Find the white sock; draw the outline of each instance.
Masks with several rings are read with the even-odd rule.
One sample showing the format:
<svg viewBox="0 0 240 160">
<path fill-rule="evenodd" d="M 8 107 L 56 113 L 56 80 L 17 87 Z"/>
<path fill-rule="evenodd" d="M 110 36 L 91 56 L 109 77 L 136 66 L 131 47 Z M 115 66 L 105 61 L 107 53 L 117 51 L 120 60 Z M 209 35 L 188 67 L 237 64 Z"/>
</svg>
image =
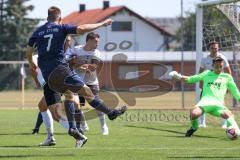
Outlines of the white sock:
<svg viewBox="0 0 240 160">
<path fill-rule="evenodd" d="M 80 125 L 84 127 L 88 127 L 87 122 L 86 123 L 85 116 L 83 119 L 85 120 L 81 120 L 80 123 Z M 83 110 L 80 110 L 82 116 L 83 115 L 84 116 Z"/>
<path fill-rule="evenodd" d="M 206 116 L 207 115 L 203 114 L 199 117 L 199 123 L 203 125 L 204 124 L 206 124 L 205 119 L 206 121 Z"/>
<path fill-rule="evenodd" d="M 86 121 L 82 121 L 81 120 L 80 125 L 85 128 L 88 127 L 87 122 Z"/>
<path fill-rule="evenodd" d="M 98 115 L 101 126 L 102 128 L 105 124 L 106 126 L 105 114 L 103 112 L 99 112 Z"/>
<path fill-rule="evenodd" d="M 222 118 L 221 121 L 222 125 L 227 125 L 227 121 L 226 120 Z"/>
<path fill-rule="evenodd" d="M 53 119 L 51 114 L 49 110 L 48 110 L 44 112 L 41 112 L 41 113 L 43 120 L 43 121 L 45 125 L 46 131 L 47 129 L 48 137 L 54 136 L 53 135 Z"/>
<path fill-rule="evenodd" d="M 69 126 L 68 121 L 62 118 L 60 118 L 59 122 L 62 127 L 68 130 L 69 128 Z"/>
</svg>

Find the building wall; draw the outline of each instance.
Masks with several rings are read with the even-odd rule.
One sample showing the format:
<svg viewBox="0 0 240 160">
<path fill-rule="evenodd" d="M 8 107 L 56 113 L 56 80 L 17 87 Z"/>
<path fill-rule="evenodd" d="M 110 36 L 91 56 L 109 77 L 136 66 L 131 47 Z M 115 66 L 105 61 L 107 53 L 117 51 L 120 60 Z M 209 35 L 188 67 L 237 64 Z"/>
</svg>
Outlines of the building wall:
<svg viewBox="0 0 240 160">
<path fill-rule="evenodd" d="M 118 46 L 115 51 L 122 51 L 119 47 L 120 43 L 125 40 L 130 41 L 133 43 L 132 47 L 127 50 L 123 50 L 126 51 L 157 51 L 163 43 L 164 41 L 164 37 L 161 33 L 161 32 L 139 19 L 133 15 L 131 15 L 125 10 L 121 11 L 123 12 L 118 12 L 118 13 L 111 17 L 114 21 L 131 21 L 132 23 L 132 31 L 120 31 L 116 32 L 111 30 L 111 26 L 105 27 L 100 28 L 95 31 L 100 34 L 101 38 L 99 49 L 102 51 L 104 50 L 104 45 L 108 43 L 109 42 L 113 42 L 117 44 Z M 79 44 L 83 44 L 85 43 L 85 39 L 86 33 L 84 35 L 74 37 L 76 41 L 77 40 Z"/>
<path fill-rule="evenodd" d="M 129 88 L 131 88 L 135 86 L 144 85 L 155 85 L 159 86 L 159 90 L 169 90 L 170 87 L 174 90 L 180 90 L 181 88 L 181 83 L 178 81 L 174 81 L 170 79 L 155 79 L 153 74 L 154 74 L 153 70 L 154 66 L 159 65 L 167 65 L 172 66 L 172 70 L 175 70 L 180 72 L 181 68 L 181 66 L 180 62 L 146 62 L 132 63 L 118 62 L 112 63 L 106 62 L 100 73 L 99 77 L 100 85 L 102 89 L 113 90 L 129 90 Z M 122 66 L 132 66 L 130 65 L 138 66 L 138 71 L 142 71 L 138 74 L 138 79 L 122 80 L 119 77 L 119 67 Z M 195 73 L 195 62 L 184 62 L 184 74 L 186 75 L 190 75 Z M 194 90 L 194 85 L 185 84 L 185 90 Z"/>
</svg>

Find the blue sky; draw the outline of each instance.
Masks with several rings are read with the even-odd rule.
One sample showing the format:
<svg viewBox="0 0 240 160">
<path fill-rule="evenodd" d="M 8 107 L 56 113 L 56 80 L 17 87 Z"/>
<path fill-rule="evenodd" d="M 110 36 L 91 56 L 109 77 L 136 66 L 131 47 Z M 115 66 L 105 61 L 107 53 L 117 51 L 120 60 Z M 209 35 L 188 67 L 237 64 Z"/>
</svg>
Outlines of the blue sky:
<svg viewBox="0 0 240 160">
<path fill-rule="evenodd" d="M 175 17 L 180 15 L 181 11 L 180 3 L 181 5 L 181 0 L 110 0 L 110 6 L 115 6 L 124 5 L 128 7 L 134 11 L 145 17 L 147 16 L 150 17 Z M 29 13 L 29 17 L 34 18 L 46 18 L 47 16 L 47 9 L 51 6 L 58 6 L 62 11 L 62 15 L 63 17 L 67 15 L 73 11 L 77 11 L 79 7 L 79 4 L 82 3 L 86 4 L 86 9 L 100 8 L 102 5 L 103 0 L 31 0 L 26 4 L 31 4 L 35 6 L 35 7 L 34 11 Z M 194 11 L 194 4 L 200 0 L 183 0 L 184 4 L 184 11 L 188 11 L 189 10 Z"/>
</svg>

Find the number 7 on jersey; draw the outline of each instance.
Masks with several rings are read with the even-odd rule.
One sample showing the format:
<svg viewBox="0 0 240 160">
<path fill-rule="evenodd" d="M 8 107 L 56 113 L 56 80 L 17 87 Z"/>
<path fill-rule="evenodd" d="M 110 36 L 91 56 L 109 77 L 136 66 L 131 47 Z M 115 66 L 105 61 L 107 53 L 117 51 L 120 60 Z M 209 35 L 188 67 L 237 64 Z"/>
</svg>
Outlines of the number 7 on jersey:
<svg viewBox="0 0 240 160">
<path fill-rule="evenodd" d="M 44 35 L 44 38 L 48 38 L 48 44 L 46 50 L 46 51 L 50 51 L 51 43 L 53 36 L 53 34 L 47 34 L 49 35 Z"/>
</svg>

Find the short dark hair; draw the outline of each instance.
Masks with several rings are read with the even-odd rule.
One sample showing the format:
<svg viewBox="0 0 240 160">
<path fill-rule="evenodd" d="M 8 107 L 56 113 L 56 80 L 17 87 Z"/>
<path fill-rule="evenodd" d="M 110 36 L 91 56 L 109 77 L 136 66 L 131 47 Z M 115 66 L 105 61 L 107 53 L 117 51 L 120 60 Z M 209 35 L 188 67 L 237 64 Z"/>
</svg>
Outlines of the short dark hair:
<svg viewBox="0 0 240 160">
<path fill-rule="evenodd" d="M 48 21 L 52 21 L 53 22 L 57 20 L 57 19 L 61 17 L 61 10 L 57 7 L 53 6 L 49 8 L 48 11 L 48 19 L 47 17 Z"/>
<path fill-rule="evenodd" d="M 213 44 L 218 44 L 219 46 L 219 42 L 215 41 L 211 41 L 208 46 L 209 49 Z"/>
<path fill-rule="evenodd" d="M 96 33 L 92 32 L 91 32 L 87 34 L 86 39 L 86 43 L 89 39 L 90 40 L 97 38 L 100 38 L 100 35 Z"/>
</svg>

